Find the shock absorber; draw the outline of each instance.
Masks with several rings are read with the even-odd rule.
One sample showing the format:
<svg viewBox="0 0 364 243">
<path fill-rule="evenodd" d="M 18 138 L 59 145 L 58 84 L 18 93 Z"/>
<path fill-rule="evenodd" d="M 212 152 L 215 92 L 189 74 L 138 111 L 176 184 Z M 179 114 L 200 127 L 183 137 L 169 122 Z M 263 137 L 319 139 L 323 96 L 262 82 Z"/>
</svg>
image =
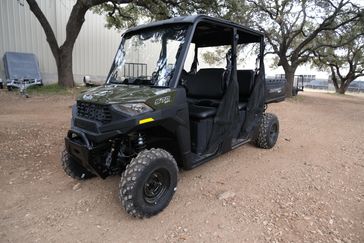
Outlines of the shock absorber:
<svg viewBox="0 0 364 243">
<path fill-rule="evenodd" d="M 139 132 L 137 135 L 137 137 L 135 141 L 135 149 L 137 153 L 138 153 L 146 148 L 146 146 L 145 135 L 143 133 Z"/>
</svg>

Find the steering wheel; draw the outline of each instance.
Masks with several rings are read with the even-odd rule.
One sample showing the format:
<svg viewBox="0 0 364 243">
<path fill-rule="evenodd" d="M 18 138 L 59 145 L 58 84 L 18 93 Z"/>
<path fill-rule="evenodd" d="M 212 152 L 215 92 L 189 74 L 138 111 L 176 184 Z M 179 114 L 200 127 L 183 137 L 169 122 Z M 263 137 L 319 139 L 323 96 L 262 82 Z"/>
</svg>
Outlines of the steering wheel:
<svg viewBox="0 0 364 243">
<path fill-rule="evenodd" d="M 155 71 L 154 71 L 151 76 L 151 84 L 153 84 L 153 86 L 156 82 L 158 78 L 158 73 Z"/>
</svg>

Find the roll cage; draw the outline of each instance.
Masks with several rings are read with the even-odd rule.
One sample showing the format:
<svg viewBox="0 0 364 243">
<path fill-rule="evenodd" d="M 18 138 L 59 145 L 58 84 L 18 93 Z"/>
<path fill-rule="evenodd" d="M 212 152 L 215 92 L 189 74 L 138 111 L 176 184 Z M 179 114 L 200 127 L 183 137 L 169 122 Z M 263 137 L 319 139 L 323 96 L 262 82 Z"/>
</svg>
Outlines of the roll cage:
<svg viewBox="0 0 364 243">
<path fill-rule="evenodd" d="M 255 43 L 260 43 L 259 58 L 259 67 L 264 67 L 264 63 L 263 59 L 264 55 L 264 35 L 259 32 L 241 25 L 223 19 L 215 18 L 204 15 L 195 15 L 193 16 L 184 16 L 155 22 L 134 27 L 129 29 L 123 33 L 123 37 L 126 36 L 136 34 L 141 32 L 168 26 L 185 25 L 189 25 L 184 43 L 179 51 L 180 55 L 176 62 L 174 74 L 170 81 L 169 86 L 171 88 L 176 88 L 179 84 L 183 68 L 183 64 L 185 63 L 188 51 L 191 43 L 195 44 L 196 48 L 203 47 L 209 47 L 227 45 L 231 45 L 233 59 L 236 59 L 236 48 L 238 44 Z M 106 82 L 108 82 L 112 71 L 111 69 Z M 236 61 L 232 59 L 232 65 L 236 65 Z M 121 45 L 125 43 L 125 38 L 122 39 Z"/>
</svg>

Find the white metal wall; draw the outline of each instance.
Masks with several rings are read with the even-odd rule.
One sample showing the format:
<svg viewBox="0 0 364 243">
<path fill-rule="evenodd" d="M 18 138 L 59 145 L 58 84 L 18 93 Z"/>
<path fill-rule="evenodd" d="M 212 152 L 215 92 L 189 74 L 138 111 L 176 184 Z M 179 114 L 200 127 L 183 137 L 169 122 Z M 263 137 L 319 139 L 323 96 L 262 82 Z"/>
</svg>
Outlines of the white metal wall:
<svg viewBox="0 0 364 243">
<path fill-rule="evenodd" d="M 20 0 L 21 3 L 25 2 L 22 7 L 17 0 L 0 0 L 0 67 L 1 77 L 4 78 L 2 58 L 6 51 L 28 52 L 35 53 L 38 58 L 41 71 L 45 82 L 55 82 L 57 72 L 55 62 L 42 28 L 38 21 L 32 13 L 25 0 Z M 105 77 L 107 74 L 116 50 L 120 41 L 120 33 L 114 29 L 108 29 L 104 27 L 105 23 L 104 17 L 94 14 L 90 11 L 88 11 L 85 18 L 85 22 L 77 39 L 75 44 L 73 56 L 73 71 L 77 82 L 80 82 L 83 75 L 87 75 Z M 66 24 L 75 0 L 37 0 L 38 3 L 51 25 L 55 33 L 59 46 L 64 42 L 65 34 Z"/>
</svg>

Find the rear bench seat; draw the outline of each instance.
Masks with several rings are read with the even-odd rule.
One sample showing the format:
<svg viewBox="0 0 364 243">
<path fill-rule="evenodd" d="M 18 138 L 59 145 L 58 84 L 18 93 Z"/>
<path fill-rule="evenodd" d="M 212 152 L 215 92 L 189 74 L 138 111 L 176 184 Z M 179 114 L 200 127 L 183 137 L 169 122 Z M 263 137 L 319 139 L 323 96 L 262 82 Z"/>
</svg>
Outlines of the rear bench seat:
<svg viewBox="0 0 364 243">
<path fill-rule="evenodd" d="M 208 69 L 201 69 L 194 75 L 190 75 L 186 84 L 189 107 L 190 117 L 197 119 L 203 119 L 215 116 L 220 101 L 224 94 L 223 75 L 225 70 L 221 68 L 210 68 Z"/>
<path fill-rule="evenodd" d="M 208 69 L 200 69 L 196 74 L 189 77 L 186 84 L 189 106 L 189 110 L 191 118 L 199 119 L 203 119 L 216 116 L 217 108 L 225 92 L 223 77 L 225 69 L 219 68 L 210 68 Z M 248 99 L 252 90 L 254 81 L 254 70 L 237 70 L 237 74 L 239 87 L 239 110 L 243 110 L 246 108 Z"/>
</svg>

